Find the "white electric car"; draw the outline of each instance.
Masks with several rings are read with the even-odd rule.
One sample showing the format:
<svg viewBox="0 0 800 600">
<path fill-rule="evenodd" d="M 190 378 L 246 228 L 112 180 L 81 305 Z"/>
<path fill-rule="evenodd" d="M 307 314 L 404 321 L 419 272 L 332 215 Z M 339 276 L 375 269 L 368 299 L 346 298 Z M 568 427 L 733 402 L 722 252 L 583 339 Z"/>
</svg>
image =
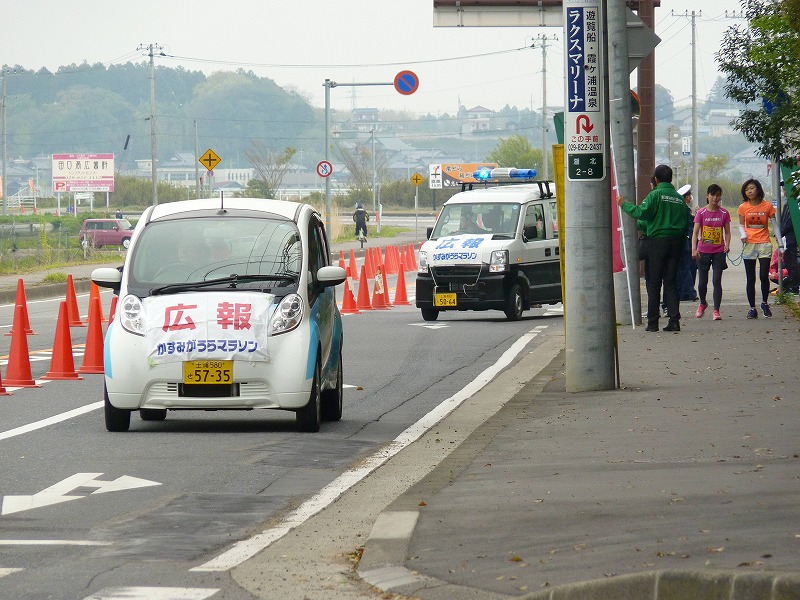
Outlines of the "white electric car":
<svg viewBox="0 0 800 600">
<path fill-rule="evenodd" d="M 333 287 L 345 281 L 346 270 L 330 264 L 330 251 L 321 216 L 311 205 L 267 199 L 227 198 L 193 200 L 161 204 L 147 209 L 138 220 L 123 268 L 96 268 L 91 277 L 96 284 L 114 289 L 119 298 L 115 315 L 106 332 L 104 350 L 105 390 L 105 425 L 109 431 L 128 431 L 133 410 L 145 421 L 163 420 L 169 410 L 276 409 L 294 411 L 300 431 L 318 432 L 322 420 L 338 421 L 342 415 L 342 325 Z"/>
</svg>

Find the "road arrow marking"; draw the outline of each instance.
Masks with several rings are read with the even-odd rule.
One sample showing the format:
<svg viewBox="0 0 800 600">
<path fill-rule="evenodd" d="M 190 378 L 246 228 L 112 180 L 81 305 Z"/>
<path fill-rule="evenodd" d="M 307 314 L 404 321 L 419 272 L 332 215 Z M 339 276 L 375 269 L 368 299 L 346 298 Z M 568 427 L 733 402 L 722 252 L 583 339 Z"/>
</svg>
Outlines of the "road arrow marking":
<svg viewBox="0 0 800 600">
<path fill-rule="evenodd" d="M 80 488 L 97 488 L 91 494 L 110 492 L 159 485 L 160 483 L 129 476 L 122 476 L 112 481 L 105 481 L 97 479 L 103 473 L 77 473 L 33 495 L 13 495 L 4 497 L 0 511 L 0 515 L 5 515 L 82 498 L 86 496 L 80 495 L 70 495 L 69 493 Z"/>
</svg>

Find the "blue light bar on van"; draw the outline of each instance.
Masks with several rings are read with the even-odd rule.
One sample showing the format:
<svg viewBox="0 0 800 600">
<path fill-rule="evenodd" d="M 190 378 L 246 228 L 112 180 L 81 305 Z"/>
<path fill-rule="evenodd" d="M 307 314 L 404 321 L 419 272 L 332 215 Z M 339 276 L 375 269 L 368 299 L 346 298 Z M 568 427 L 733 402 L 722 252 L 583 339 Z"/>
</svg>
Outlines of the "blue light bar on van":
<svg viewBox="0 0 800 600">
<path fill-rule="evenodd" d="M 478 181 L 517 179 L 532 179 L 536 177 L 537 173 L 536 169 L 501 168 L 490 169 L 483 167 L 473 172 L 473 177 Z"/>
</svg>

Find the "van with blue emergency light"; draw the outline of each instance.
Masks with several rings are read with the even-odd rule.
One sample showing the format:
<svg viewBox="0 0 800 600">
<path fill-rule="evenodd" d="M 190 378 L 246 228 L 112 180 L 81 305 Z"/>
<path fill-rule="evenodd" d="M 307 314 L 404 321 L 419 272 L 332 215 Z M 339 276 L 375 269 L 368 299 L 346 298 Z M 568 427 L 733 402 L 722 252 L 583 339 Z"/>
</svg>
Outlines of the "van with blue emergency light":
<svg viewBox="0 0 800 600">
<path fill-rule="evenodd" d="M 428 230 L 428 240 L 421 246 L 416 284 L 416 303 L 425 321 L 435 321 L 441 311 L 502 310 L 509 320 L 520 320 L 522 312 L 538 305 L 562 302 L 555 188 L 552 182 L 534 180 L 537 171 L 530 169 L 496 169 L 475 171 L 474 178 L 479 182 L 466 189 L 467 184 L 444 204 L 433 227 Z M 500 182 L 522 182 L 503 186 Z"/>
</svg>

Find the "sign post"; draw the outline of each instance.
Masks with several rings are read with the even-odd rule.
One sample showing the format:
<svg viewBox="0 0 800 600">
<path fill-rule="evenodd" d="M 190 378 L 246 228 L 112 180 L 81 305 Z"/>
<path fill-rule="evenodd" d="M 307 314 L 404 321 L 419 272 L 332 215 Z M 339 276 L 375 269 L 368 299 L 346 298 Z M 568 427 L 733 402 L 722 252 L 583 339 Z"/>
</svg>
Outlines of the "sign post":
<svg viewBox="0 0 800 600">
<path fill-rule="evenodd" d="M 565 110 L 565 155 L 566 159 L 565 204 L 565 272 L 566 386 L 568 392 L 576 392 L 615 389 L 615 316 L 613 310 L 596 310 L 600 306 L 614 306 L 611 237 L 611 198 L 608 180 L 608 89 L 605 2 L 601 0 L 564 0 Z M 591 282 L 592 294 L 586 293 L 587 282 Z"/>
<path fill-rule="evenodd" d="M 415 220 L 415 246 L 418 239 L 418 206 L 419 188 L 420 184 L 424 182 L 424 177 L 419 173 L 415 173 L 410 177 L 411 182 L 415 185 L 415 198 L 414 202 Z"/>
</svg>

